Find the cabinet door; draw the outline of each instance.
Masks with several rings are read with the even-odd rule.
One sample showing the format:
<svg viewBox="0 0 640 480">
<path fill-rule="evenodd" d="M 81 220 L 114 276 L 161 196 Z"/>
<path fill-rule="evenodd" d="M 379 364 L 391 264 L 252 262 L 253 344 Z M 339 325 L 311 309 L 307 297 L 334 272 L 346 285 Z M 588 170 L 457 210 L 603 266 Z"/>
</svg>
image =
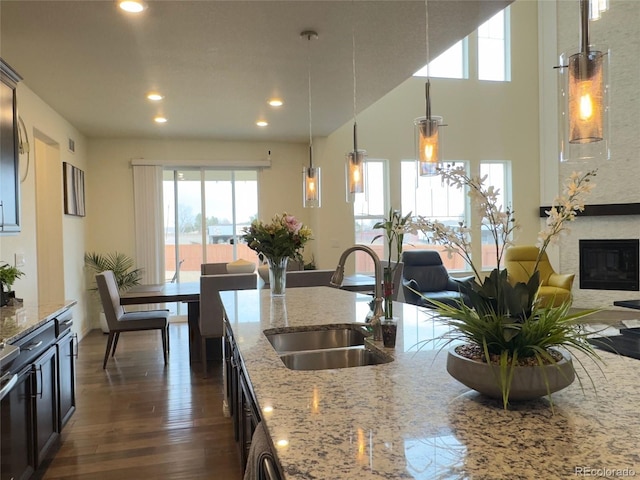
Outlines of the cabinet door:
<svg viewBox="0 0 640 480">
<path fill-rule="evenodd" d="M 20 79 L 19 75 L 0 59 L 0 109 L 2 113 L 0 117 L 0 233 L 7 232 L 20 232 L 19 199 L 19 169 L 17 117 L 16 100 L 16 84 Z"/>
<path fill-rule="evenodd" d="M 35 466 L 39 466 L 45 458 L 47 453 L 58 435 L 57 406 L 57 355 L 56 346 L 52 345 L 49 349 L 38 358 L 33 364 L 34 404 Z"/>
<path fill-rule="evenodd" d="M 57 414 L 58 418 L 58 432 L 60 432 L 75 410 L 75 360 L 76 354 L 75 349 L 76 345 L 76 337 L 69 332 L 56 343 L 58 359 L 58 410 Z"/>
<path fill-rule="evenodd" d="M 34 453 L 32 433 L 32 401 L 32 370 L 30 365 L 18 374 L 18 382 L 2 400 L 0 407 L 0 428 L 1 432 L 0 441 L 0 480 L 27 480 L 34 471 Z"/>
</svg>

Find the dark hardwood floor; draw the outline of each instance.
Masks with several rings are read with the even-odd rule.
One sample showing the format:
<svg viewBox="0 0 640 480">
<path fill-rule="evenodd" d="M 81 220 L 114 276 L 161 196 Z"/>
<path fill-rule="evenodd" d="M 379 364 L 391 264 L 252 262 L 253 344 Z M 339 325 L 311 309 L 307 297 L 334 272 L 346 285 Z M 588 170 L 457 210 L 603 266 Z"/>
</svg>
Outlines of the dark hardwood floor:
<svg viewBox="0 0 640 480">
<path fill-rule="evenodd" d="M 123 479 L 203 479 L 238 480 L 243 477 L 234 439 L 231 419 L 223 415 L 223 384 L 221 363 L 209 365 L 209 378 L 203 380 L 200 366 L 189 369 L 187 325 L 183 323 L 170 325 L 170 362 L 165 368 L 162 357 L 160 334 L 155 331 L 131 332 L 120 335 L 116 357 L 109 359 L 107 370 L 101 368 L 107 337 L 99 331 L 94 330 L 81 341 L 77 363 L 77 409 L 63 431 L 59 445 L 45 472 L 39 472 L 38 478 L 49 480 L 60 479 L 81 479 L 100 480 Z"/>
</svg>

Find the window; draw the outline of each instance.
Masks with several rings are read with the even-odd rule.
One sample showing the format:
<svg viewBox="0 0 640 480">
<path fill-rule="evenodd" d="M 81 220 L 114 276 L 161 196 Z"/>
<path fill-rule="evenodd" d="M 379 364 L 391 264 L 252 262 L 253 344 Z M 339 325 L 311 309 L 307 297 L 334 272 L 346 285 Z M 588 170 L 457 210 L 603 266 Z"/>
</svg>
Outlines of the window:
<svg viewBox="0 0 640 480">
<path fill-rule="evenodd" d="M 478 79 L 492 81 L 510 81 L 510 11 L 508 6 L 479 27 L 475 32 L 455 44 L 439 56 L 430 62 L 429 67 L 422 67 L 414 76 L 427 76 L 440 78 L 469 79 L 469 38 L 473 36 L 477 37 L 477 51 Z"/>
<path fill-rule="evenodd" d="M 511 207 L 512 200 L 511 193 L 511 173 L 510 162 L 502 161 L 486 161 L 481 163 L 480 168 L 480 177 L 487 176 L 484 185 L 487 186 L 493 185 L 499 191 L 497 204 L 502 206 L 503 211 Z M 496 250 L 495 241 L 486 227 L 482 227 L 482 269 L 492 269 L 496 267 Z"/>
<path fill-rule="evenodd" d="M 385 160 L 377 160 L 367 159 L 365 165 L 366 193 L 355 195 L 354 208 L 355 238 L 355 243 L 371 247 L 378 255 L 382 259 L 386 258 L 384 238 L 380 238 L 372 244 L 372 240 L 375 236 L 380 235 L 384 231 L 372 229 L 376 223 L 384 220 L 388 209 L 386 164 Z M 374 271 L 374 265 L 369 256 L 360 252 L 356 252 L 356 272 L 365 273 L 370 273 Z"/>
<path fill-rule="evenodd" d="M 202 263 L 221 262 L 229 262 L 239 258 L 250 259 L 257 258 L 254 252 L 245 244 L 239 241 L 243 227 L 248 226 L 253 219 L 257 218 L 258 207 L 257 194 L 257 170 L 227 170 L 196 168 L 192 169 L 165 169 L 163 186 L 165 259 L 166 277 L 169 281 L 176 275 L 174 281 L 183 282 L 198 281 Z"/>
<path fill-rule="evenodd" d="M 410 212 L 414 215 L 419 215 L 454 226 L 463 221 L 468 224 L 466 192 L 455 187 L 451 187 L 444 183 L 439 175 L 431 176 L 418 176 L 416 162 L 413 160 L 401 162 L 401 208 L 404 215 Z M 458 255 L 448 258 L 442 247 L 429 243 L 429 239 L 422 234 L 405 236 L 404 249 L 432 249 L 440 251 L 443 262 L 448 270 L 466 270 L 466 265 L 463 259 Z M 453 167 L 465 166 L 467 162 L 454 162 L 449 164 Z"/>
<path fill-rule="evenodd" d="M 414 76 L 426 76 L 444 78 L 464 79 L 468 78 L 468 38 L 461 40 L 430 62 L 429 66 L 424 67 L 414 74 Z"/>
<path fill-rule="evenodd" d="M 477 32 L 478 38 L 478 76 L 479 80 L 499 81 L 510 81 L 510 70 L 508 50 L 509 42 L 508 8 L 497 14 L 478 28 Z"/>
</svg>

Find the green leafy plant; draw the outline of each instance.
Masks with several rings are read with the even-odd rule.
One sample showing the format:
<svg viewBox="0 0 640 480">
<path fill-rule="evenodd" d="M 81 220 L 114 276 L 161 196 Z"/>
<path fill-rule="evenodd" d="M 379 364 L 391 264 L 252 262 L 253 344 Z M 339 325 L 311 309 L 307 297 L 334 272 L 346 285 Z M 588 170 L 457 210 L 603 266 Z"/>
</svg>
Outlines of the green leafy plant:
<svg viewBox="0 0 640 480">
<path fill-rule="evenodd" d="M 84 257 L 85 265 L 96 274 L 101 273 L 107 270 L 112 270 L 115 276 L 117 285 L 122 292 L 132 287 L 140 284 L 143 272 L 143 268 L 135 268 L 135 263 L 133 259 L 127 255 L 117 252 L 103 254 L 92 252 L 87 252 Z M 97 290 L 97 287 L 92 289 Z"/>
<path fill-rule="evenodd" d="M 393 318 L 393 305 L 392 301 L 393 291 L 393 280 L 395 271 L 398 267 L 398 263 L 392 264 L 392 256 L 395 251 L 397 262 L 399 262 L 402 253 L 404 236 L 411 224 L 411 212 L 404 216 L 402 216 L 400 211 L 390 208 L 388 216 L 384 221 L 378 222 L 372 228 L 384 230 L 384 234 L 379 234 L 372 239 L 371 243 L 375 242 L 378 238 L 385 237 L 387 245 L 388 257 L 388 262 L 384 272 L 384 283 L 385 289 L 384 293 L 385 303 L 385 318 Z"/>
<path fill-rule="evenodd" d="M 23 276 L 25 273 L 15 267 L 8 264 L 9 263 L 5 263 L 0 266 L 0 284 L 2 284 L 3 291 L 6 287 L 6 291 L 11 291 L 11 288 L 15 281 Z"/>
</svg>

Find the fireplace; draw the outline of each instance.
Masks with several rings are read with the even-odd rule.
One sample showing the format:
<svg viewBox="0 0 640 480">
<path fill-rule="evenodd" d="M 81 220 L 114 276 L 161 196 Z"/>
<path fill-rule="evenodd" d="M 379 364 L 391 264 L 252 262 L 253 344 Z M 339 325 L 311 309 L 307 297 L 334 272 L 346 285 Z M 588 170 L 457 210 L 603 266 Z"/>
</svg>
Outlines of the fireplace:
<svg viewBox="0 0 640 480">
<path fill-rule="evenodd" d="M 639 249 L 640 241 L 636 239 L 617 239 L 613 240 L 579 240 L 579 255 L 580 289 L 634 291 L 640 290 L 639 272 Z"/>
</svg>

